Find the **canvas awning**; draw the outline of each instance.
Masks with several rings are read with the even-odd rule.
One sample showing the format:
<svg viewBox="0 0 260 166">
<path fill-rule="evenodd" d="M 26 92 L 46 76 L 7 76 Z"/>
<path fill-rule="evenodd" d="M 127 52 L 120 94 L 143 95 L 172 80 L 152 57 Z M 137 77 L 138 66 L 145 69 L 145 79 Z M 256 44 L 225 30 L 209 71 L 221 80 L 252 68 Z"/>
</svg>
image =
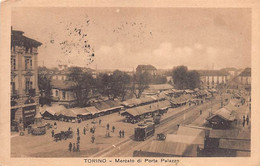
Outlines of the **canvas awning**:
<svg viewBox="0 0 260 166">
<path fill-rule="evenodd" d="M 170 104 L 168 101 L 161 101 L 157 102 L 150 104 L 142 106 L 126 109 L 124 114 L 128 113 L 129 114 L 133 116 L 143 115 L 143 114 L 147 113 L 151 113 L 156 111 L 162 109 L 168 108 Z"/>
<path fill-rule="evenodd" d="M 91 106 L 89 107 L 85 107 L 83 108 L 92 114 L 92 115 L 100 113 L 99 112 L 99 111 L 95 106 Z"/>
<path fill-rule="evenodd" d="M 198 145 L 194 144 L 190 144 L 177 142 L 165 141 L 152 141 L 152 142 L 148 151 L 154 153 L 164 154 L 168 154 L 176 156 L 189 157 L 196 157 L 197 155 L 197 151 Z"/>
<path fill-rule="evenodd" d="M 220 109 L 215 112 L 214 115 L 211 116 L 206 119 L 209 120 L 210 120 L 216 116 L 218 116 L 227 121 L 233 121 L 235 120 L 235 116 L 234 111 L 229 111 L 226 107 L 225 109 L 224 107 Z"/>
</svg>

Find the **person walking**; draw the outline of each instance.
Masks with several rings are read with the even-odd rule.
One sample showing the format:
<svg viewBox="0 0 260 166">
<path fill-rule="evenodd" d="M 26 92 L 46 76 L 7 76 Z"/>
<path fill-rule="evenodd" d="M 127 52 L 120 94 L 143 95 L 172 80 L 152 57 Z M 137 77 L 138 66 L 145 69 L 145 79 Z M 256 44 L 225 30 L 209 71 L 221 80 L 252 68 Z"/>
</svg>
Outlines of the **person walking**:
<svg viewBox="0 0 260 166">
<path fill-rule="evenodd" d="M 249 121 L 249 116 L 247 114 L 246 121 L 248 127 Z"/>
<path fill-rule="evenodd" d="M 77 128 L 77 133 L 79 137 L 79 128 Z"/>
<path fill-rule="evenodd" d="M 124 138 L 124 134 L 125 134 L 124 130 L 122 130 L 122 138 Z"/>
<path fill-rule="evenodd" d="M 54 129 L 57 129 L 57 124 L 58 123 L 54 122 Z"/>
<path fill-rule="evenodd" d="M 202 110 L 200 110 L 200 116 L 202 114 Z"/>
<path fill-rule="evenodd" d="M 73 152 L 77 151 L 76 150 L 75 143 L 73 143 Z"/>
<path fill-rule="evenodd" d="M 107 130 L 109 130 L 109 124 L 107 124 Z"/>
<path fill-rule="evenodd" d="M 54 130 L 52 130 L 52 131 L 51 134 L 52 132 L 52 137 L 54 137 Z"/>
<path fill-rule="evenodd" d="M 115 130 L 115 126 L 112 127 L 112 132 L 114 133 Z"/>
<path fill-rule="evenodd" d="M 70 141 L 69 146 L 69 150 L 71 153 L 72 147 L 72 143 Z"/>
<path fill-rule="evenodd" d="M 80 136 L 78 136 L 77 139 L 77 143 L 81 142 L 80 141 Z"/>
<path fill-rule="evenodd" d="M 101 123 L 101 119 L 99 119 L 99 126 Z"/>
<path fill-rule="evenodd" d="M 92 135 L 91 140 L 92 143 L 94 143 L 95 139 L 95 137 L 96 136 Z"/>
<path fill-rule="evenodd" d="M 79 141 L 76 145 L 77 149 L 76 147 L 77 152 L 80 152 L 80 148 Z"/>
<path fill-rule="evenodd" d="M 84 126 L 83 131 L 84 135 L 86 135 L 86 128 Z"/>
<path fill-rule="evenodd" d="M 122 131 L 120 129 L 119 134 L 120 139 L 122 135 Z"/>
</svg>

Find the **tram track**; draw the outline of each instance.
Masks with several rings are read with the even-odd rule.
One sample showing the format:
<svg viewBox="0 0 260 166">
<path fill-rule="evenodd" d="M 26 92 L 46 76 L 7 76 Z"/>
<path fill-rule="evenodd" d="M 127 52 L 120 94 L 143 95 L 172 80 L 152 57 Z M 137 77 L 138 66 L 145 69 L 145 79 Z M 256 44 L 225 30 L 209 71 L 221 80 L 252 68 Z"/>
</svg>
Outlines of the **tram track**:
<svg viewBox="0 0 260 166">
<path fill-rule="evenodd" d="M 199 113 L 199 109 L 206 108 L 210 105 L 215 105 L 221 102 L 218 100 L 216 100 L 212 102 L 208 102 L 204 104 L 199 105 L 195 105 L 181 111 L 177 113 L 162 120 L 161 120 L 160 124 L 156 125 L 155 127 L 159 133 L 164 133 L 168 132 L 169 134 L 169 127 L 172 127 L 172 131 L 176 131 L 177 129 L 177 124 L 187 124 L 191 123 L 194 119 L 194 115 Z M 132 150 L 137 149 L 141 147 L 143 147 L 148 144 L 152 141 L 154 136 L 149 138 L 144 142 L 136 141 L 134 141 L 134 135 L 131 135 L 131 136 L 123 141 L 122 141 L 111 147 L 109 147 L 93 155 L 92 157 L 110 157 L 117 156 L 118 158 L 118 153 L 120 157 L 123 154 L 129 154 L 130 150 L 132 154 Z M 188 115 L 187 119 L 183 120 L 181 116 L 190 112 L 191 112 L 189 116 Z M 169 124 L 170 121 L 171 123 L 174 119 L 174 124 Z M 196 110 L 192 112 L 191 111 L 195 109 Z M 123 156 L 126 157 L 130 157 L 128 156 Z"/>
</svg>

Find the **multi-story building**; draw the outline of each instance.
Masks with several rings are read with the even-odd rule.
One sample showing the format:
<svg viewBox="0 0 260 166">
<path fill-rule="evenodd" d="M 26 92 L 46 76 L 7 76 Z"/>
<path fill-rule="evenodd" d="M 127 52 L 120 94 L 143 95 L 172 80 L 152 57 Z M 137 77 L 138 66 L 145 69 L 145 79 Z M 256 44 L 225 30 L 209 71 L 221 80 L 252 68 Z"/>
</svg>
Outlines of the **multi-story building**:
<svg viewBox="0 0 260 166">
<path fill-rule="evenodd" d="M 199 71 L 198 71 L 200 75 L 201 87 L 201 88 L 208 89 L 213 88 L 217 88 L 219 86 L 226 85 L 230 77 L 228 72 L 221 70 L 201 70 Z"/>
<path fill-rule="evenodd" d="M 243 85 L 250 85 L 251 83 L 251 68 L 245 68 L 238 76 L 238 81 Z"/>
<path fill-rule="evenodd" d="M 42 45 L 41 43 L 37 41 L 24 36 L 22 31 L 11 30 L 11 80 L 10 84 L 11 90 L 11 121 L 15 121 L 21 123 L 26 127 L 30 124 L 34 122 L 34 118 L 39 108 L 38 77 L 37 65 L 38 47 Z"/>
<path fill-rule="evenodd" d="M 136 74 L 141 74 L 145 72 L 146 72 L 152 75 L 153 76 L 157 75 L 157 70 L 154 66 L 150 65 L 138 65 L 136 69 Z"/>
</svg>

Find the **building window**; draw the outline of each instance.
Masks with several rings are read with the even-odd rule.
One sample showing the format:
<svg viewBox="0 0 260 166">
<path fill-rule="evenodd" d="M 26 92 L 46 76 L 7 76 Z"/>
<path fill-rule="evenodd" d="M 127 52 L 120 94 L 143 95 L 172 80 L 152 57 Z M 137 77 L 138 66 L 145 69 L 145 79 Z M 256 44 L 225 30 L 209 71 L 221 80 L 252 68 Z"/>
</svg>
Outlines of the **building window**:
<svg viewBox="0 0 260 166">
<path fill-rule="evenodd" d="M 16 58 L 11 58 L 11 68 L 12 70 L 16 70 Z"/>
<path fill-rule="evenodd" d="M 32 59 L 30 58 L 26 58 L 25 61 L 25 70 L 32 69 Z"/>
<path fill-rule="evenodd" d="M 26 84 L 25 91 L 28 92 L 29 92 L 30 89 L 32 89 L 32 81 L 28 80 L 26 80 Z"/>
<path fill-rule="evenodd" d="M 62 93 L 62 97 L 64 100 L 66 96 L 66 92 L 64 90 Z"/>
<path fill-rule="evenodd" d="M 56 96 L 58 96 L 58 90 L 56 90 L 55 93 Z"/>
<path fill-rule="evenodd" d="M 11 82 L 11 94 L 15 94 L 15 82 Z"/>
</svg>

